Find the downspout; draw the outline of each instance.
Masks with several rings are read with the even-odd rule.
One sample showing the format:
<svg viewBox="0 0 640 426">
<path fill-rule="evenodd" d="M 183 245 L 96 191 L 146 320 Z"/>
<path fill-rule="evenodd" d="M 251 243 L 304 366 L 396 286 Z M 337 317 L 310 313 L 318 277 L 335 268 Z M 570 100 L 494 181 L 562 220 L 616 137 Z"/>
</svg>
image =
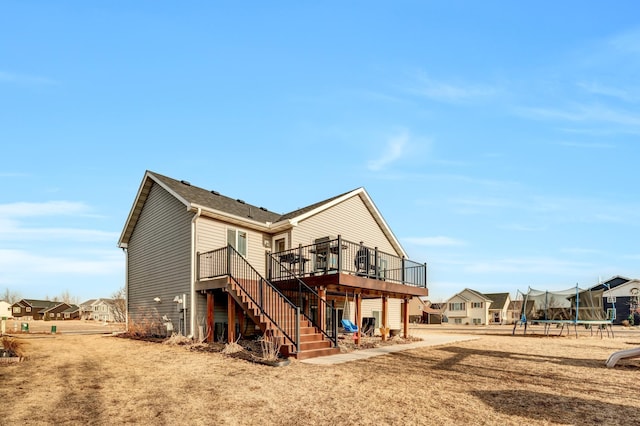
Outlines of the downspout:
<svg viewBox="0 0 640 426">
<path fill-rule="evenodd" d="M 190 328 L 192 337 L 196 337 L 195 333 L 196 327 L 196 298 L 195 285 L 197 278 L 196 264 L 197 262 L 196 254 L 197 230 L 197 220 L 201 215 L 201 209 L 199 206 L 191 222 L 191 260 L 190 264 L 191 272 L 190 305 L 191 306 L 190 317 Z"/>
<path fill-rule="evenodd" d="M 125 255 L 125 289 L 124 293 L 125 301 L 125 330 L 128 331 L 129 329 L 129 311 L 128 298 L 129 300 L 128 293 L 128 277 L 129 273 L 128 264 L 128 247 L 124 245 L 120 247 Z M 82 316 L 82 311 L 81 314 Z"/>
</svg>

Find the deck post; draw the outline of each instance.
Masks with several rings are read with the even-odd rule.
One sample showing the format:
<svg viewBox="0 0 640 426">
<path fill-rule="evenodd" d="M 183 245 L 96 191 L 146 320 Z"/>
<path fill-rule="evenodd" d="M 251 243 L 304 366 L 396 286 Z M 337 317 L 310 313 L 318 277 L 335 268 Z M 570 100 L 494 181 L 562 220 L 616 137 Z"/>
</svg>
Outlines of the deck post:
<svg viewBox="0 0 640 426">
<path fill-rule="evenodd" d="M 227 293 L 228 317 L 228 343 L 232 343 L 235 342 L 235 301 L 229 292 Z"/>
<path fill-rule="evenodd" d="M 388 296 L 383 296 L 382 299 L 382 314 L 381 323 L 382 321 L 381 327 L 384 331 L 381 332 L 382 337 L 382 341 L 386 341 L 387 339 L 387 333 L 385 332 L 387 330 L 388 326 Z"/>
<path fill-rule="evenodd" d="M 404 299 L 403 308 L 403 336 L 406 340 L 407 339 L 409 335 L 408 328 L 409 330 L 409 299 Z"/>
<path fill-rule="evenodd" d="M 214 294 L 210 289 L 207 293 L 207 320 L 206 339 L 208 343 L 214 342 Z"/>
<path fill-rule="evenodd" d="M 319 302 L 317 308 L 318 318 L 318 322 L 321 328 L 321 330 L 327 332 L 326 319 L 326 291 L 324 287 L 319 287 L 318 290 Z"/>
<path fill-rule="evenodd" d="M 355 293 L 355 317 L 357 329 L 356 334 L 357 335 L 356 346 L 359 346 L 362 335 L 361 333 L 362 323 L 362 302 L 361 304 L 362 299 L 360 293 Z"/>
<path fill-rule="evenodd" d="M 338 235 L 337 258 L 337 272 L 340 273 L 342 272 L 342 263 L 343 258 L 342 249 L 342 240 L 341 235 Z"/>
</svg>

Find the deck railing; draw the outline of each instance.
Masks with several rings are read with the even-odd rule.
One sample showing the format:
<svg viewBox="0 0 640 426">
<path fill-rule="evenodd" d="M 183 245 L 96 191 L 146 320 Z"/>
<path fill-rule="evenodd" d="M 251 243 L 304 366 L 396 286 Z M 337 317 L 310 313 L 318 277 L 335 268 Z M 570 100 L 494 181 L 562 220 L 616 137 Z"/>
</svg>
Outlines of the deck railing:
<svg viewBox="0 0 640 426">
<path fill-rule="evenodd" d="M 345 240 L 339 236 L 334 239 L 328 239 L 324 241 L 271 254 L 271 260 L 268 265 L 268 277 L 274 281 L 290 279 L 294 276 L 300 277 L 339 273 L 346 273 L 410 286 L 427 288 L 427 267 L 426 263 L 421 264 L 380 250 L 376 247 L 369 247 L 361 243 L 356 243 Z"/>
<path fill-rule="evenodd" d="M 324 334 L 332 344 L 333 347 L 337 347 L 337 312 L 333 302 L 329 303 L 303 281 L 291 270 L 276 257 L 271 254 L 267 254 L 267 262 L 271 265 L 277 265 L 279 271 L 284 271 L 288 277 L 286 285 L 278 285 L 283 294 L 285 295 L 300 308 L 302 315 L 308 319 L 310 323 Z"/>
<path fill-rule="evenodd" d="M 262 276 L 230 245 L 223 248 L 199 254 L 198 261 L 199 280 L 225 276 L 229 276 L 242 290 L 260 310 L 260 314 L 268 319 L 296 349 L 297 353 L 300 348 L 300 309 L 269 281 Z"/>
</svg>

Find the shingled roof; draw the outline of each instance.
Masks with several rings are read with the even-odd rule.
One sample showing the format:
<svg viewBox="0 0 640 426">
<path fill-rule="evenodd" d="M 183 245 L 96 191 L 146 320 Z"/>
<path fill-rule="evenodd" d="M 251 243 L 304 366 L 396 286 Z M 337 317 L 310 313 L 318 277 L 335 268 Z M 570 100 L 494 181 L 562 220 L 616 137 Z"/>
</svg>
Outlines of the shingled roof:
<svg viewBox="0 0 640 426">
<path fill-rule="evenodd" d="M 506 302 L 510 295 L 509 293 L 497 293 L 487 294 L 485 293 L 484 295 L 493 302 L 491 304 L 489 309 L 501 309 L 505 306 Z"/>
<path fill-rule="evenodd" d="M 119 247 L 126 247 L 153 184 L 158 184 L 168 191 L 189 209 L 202 209 L 202 214 L 251 227 L 264 232 L 279 232 L 294 225 L 296 220 L 301 220 L 321 210 L 352 196 L 360 196 L 399 252 L 406 255 L 402 247 L 366 192 L 362 187 L 341 194 L 285 214 L 275 213 L 263 207 L 250 204 L 241 199 L 237 199 L 223 195 L 215 190 L 206 189 L 192 185 L 189 181 L 179 180 L 151 171 L 146 171 L 145 176 L 142 182 L 119 241 Z"/>
<path fill-rule="evenodd" d="M 179 181 L 151 171 L 151 173 L 187 203 L 200 205 L 207 208 L 231 214 L 237 216 L 250 218 L 259 222 L 277 222 L 282 215 L 269 211 L 265 208 L 249 204 L 240 199 L 234 199 L 223 195 L 214 190 L 209 190 L 192 185 L 187 181 Z"/>
</svg>

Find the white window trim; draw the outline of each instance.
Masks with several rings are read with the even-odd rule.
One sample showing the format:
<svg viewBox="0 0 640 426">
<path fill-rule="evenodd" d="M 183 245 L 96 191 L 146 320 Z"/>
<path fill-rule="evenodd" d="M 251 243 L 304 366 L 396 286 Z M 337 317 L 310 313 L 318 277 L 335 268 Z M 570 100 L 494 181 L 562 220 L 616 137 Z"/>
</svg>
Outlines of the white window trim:
<svg viewBox="0 0 640 426">
<path fill-rule="evenodd" d="M 234 247 L 238 253 L 244 257 L 248 257 L 249 247 L 249 233 L 247 230 L 237 227 L 227 227 L 226 230 L 226 234 L 227 244 L 228 242 L 228 237 L 229 231 L 234 231 L 235 233 L 235 245 Z M 237 249 L 238 245 L 238 232 L 243 232 L 246 236 L 246 253 L 242 253 Z"/>
<path fill-rule="evenodd" d="M 272 251 L 276 251 L 276 241 L 282 239 L 284 239 L 285 243 L 285 250 L 288 250 L 290 246 L 289 245 L 289 240 L 288 233 L 283 233 L 277 235 L 273 237 L 272 242 Z"/>
</svg>

